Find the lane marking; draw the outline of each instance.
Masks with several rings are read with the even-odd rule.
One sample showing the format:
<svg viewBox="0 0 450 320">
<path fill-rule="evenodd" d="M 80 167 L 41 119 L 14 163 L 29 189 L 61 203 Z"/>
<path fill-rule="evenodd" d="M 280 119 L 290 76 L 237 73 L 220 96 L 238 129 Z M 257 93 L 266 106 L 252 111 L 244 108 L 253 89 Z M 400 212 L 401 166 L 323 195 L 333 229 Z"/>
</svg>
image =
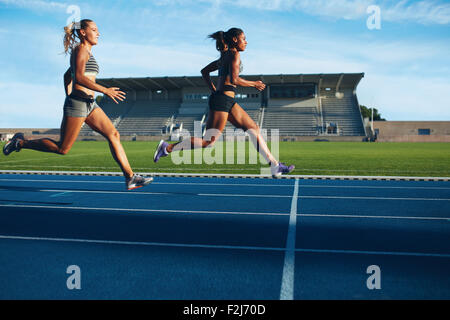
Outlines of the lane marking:
<svg viewBox="0 0 450 320">
<path fill-rule="evenodd" d="M 341 214 L 299 214 L 296 216 L 311 217 L 322 217 L 343 218 L 361 218 L 366 219 L 364 218 L 371 219 L 396 219 L 417 220 L 444 220 L 446 221 L 450 219 L 449 217 L 426 217 L 398 216 L 383 216 L 365 215 L 361 215 Z"/>
<path fill-rule="evenodd" d="M 22 236 L 0 235 L 0 239 L 7 240 L 39 241 L 78 243 L 109 244 L 107 245 L 124 245 L 147 246 L 172 247 L 190 248 L 211 249 L 249 250 L 268 251 L 285 251 L 287 248 L 249 246 L 235 246 L 219 245 L 197 244 L 164 243 L 156 242 L 124 241 L 116 240 L 86 239 L 64 238 L 41 237 L 29 236 Z M 422 257 L 450 258 L 450 254 L 413 252 L 378 251 L 341 250 L 327 249 L 306 249 L 299 248 L 295 249 L 295 253 L 316 253 L 323 254 L 335 253 L 339 254 L 370 255 L 407 256 Z"/>
<path fill-rule="evenodd" d="M 317 180 L 359 180 L 394 181 L 450 181 L 450 177 L 400 176 L 383 176 L 379 175 L 375 176 L 328 175 L 285 175 L 278 178 L 279 179 L 294 179 Z M 148 172 L 138 172 L 139 174 L 163 177 L 193 177 L 202 178 L 243 178 L 272 179 L 271 175 L 251 174 L 243 174 L 199 173 L 180 173 Z M 59 175 L 82 176 L 123 176 L 122 172 L 103 172 L 81 171 L 48 171 L 26 170 L 0 170 L 0 174 L 14 174 L 37 175 Z M 176 168 L 170 167 L 172 171 L 177 169 L 184 170 L 189 170 L 185 168 Z M 217 169 L 221 171 L 226 169 Z M 195 171 L 199 169 L 191 169 Z M 249 169 L 241 169 L 245 171 Z"/>
<path fill-rule="evenodd" d="M 369 200 L 384 200 L 407 201 L 450 201 L 450 199 L 440 198 L 405 198 L 383 197 L 360 197 L 356 196 L 352 197 L 346 196 L 299 196 L 299 198 L 308 199 L 336 199 Z M 178 192 L 141 192 L 119 191 L 111 191 L 91 190 L 61 189 L 38 189 L 35 191 L 44 192 L 66 192 L 81 193 L 114 194 L 143 195 L 172 195 Z M 267 195 L 245 194 L 226 194 L 222 193 L 216 194 L 193 193 L 189 195 L 192 195 L 214 197 L 252 197 L 285 198 L 289 198 L 292 196 L 282 195 Z M 5 188 L 0 188 L 0 190 L 4 190 L 9 191 Z"/>
<path fill-rule="evenodd" d="M 195 183 L 187 182 L 185 183 L 181 182 L 177 183 L 171 182 L 152 182 L 152 185 L 184 185 L 217 186 L 244 186 L 267 187 L 292 187 L 292 184 L 247 184 L 241 183 L 243 184 L 237 183 Z M 98 181 L 92 180 L 59 180 L 37 179 L 0 179 L 0 181 L 13 182 L 21 182 L 19 181 L 28 182 L 40 182 L 63 183 L 94 183 L 103 184 L 101 183 L 110 184 L 123 184 L 123 181 L 106 181 L 96 180 Z"/>
<path fill-rule="evenodd" d="M 413 190 L 450 190 L 450 188 L 444 187 L 427 187 L 419 186 L 415 187 L 401 186 L 369 186 L 357 185 L 353 186 L 349 185 L 319 185 L 299 184 L 299 187 L 304 188 L 330 188 L 365 189 L 396 189 L 403 190 L 401 189 Z M 182 182 L 152 182 L 152 185 L 187 185 L 210 186 L 238 186 L 261 187 L 292 187 L 292 184 L 264 184 L 232 183 L 204 183 Z M 8 179 L 0 179 L 0 181 L 11 182 L 39 182 L 62 183 L 84 183 L 91 184 L 89 183 L 104 184 L 123 184 L 123 181 L 82 180 L 68 180 L 62 179 L 58 180 L 38 179 Z"/>
<path fill-rule="evenodd" d="M 298 194 L 299 186 L 298 179 L 295 180 L 294 191 L 292 196 L 291 205 L 291 210 L 290 214 L 288 231 L 286 243 L 286 248 L 285 255 L 282 278 L 280 296 L 280 300 L 294 300 L 294 280 L 295 258 L 295 243 L 296 237 L 297 215 L 297 210 Z"/>
<path fill-rule="evenodd" d="M 323 253 L 330 254 L 328 253 L 349 254 L 379 255 L 398 256 L 404 256 L 427 257 L 433 257 L 446 258 L 450 258 L 450 254 L 430 253 L 405 252 L 385 251 L 376 251 L 354 250 L 344 250 L 322 249 L 296 249 L 296 252 L 309 253 Z"/>
<path fill-rule="evenodd" d="M 285 216 L 290 216 L 290 213 L 276 213 L 270 212 L 266 213 L 256 212 L 238 212 L 216 211 L 204 211 L 182 210 L 158 209 L 144 209 L 122 208 L 87 207 L 52 206 L 36 205 L 27 205 L 5 204 L 0 204 L 0 207 L 23 208 L 33 208 L 56 209 L 82 210 L 89 211 L 113 211 L 136 212 L 156 212 L 179 213 L 221 214 L 246 215 L 262 215 Z M 422 220 L 439 220 L 450 221 L 450 217 L 424 217 L 402 216 L 382 216 L 362 215 L 340 214 L 297 214 L 298 217 L 302 216 L 305 217 L 322 217 L 345 218 L 356 218 L 379 219 L 389 219 Z M 36 203 L 36 201 L 28 201 L 32 203 Z M 8 201 L 6 200 L 0 200 L 1 201 Z M 20 202 L 18 200 L 14 202 Z"/>
<path fill-rule="evenodd" d="M 51 197 L 59 197 L 69 195 L 72 193 L 70 192 L 60 192 L 62 193 L 58 193 L 51 195 L 49 196 Z"/>
<path fill-rule="evenodd" d="M 254 197 L 273 198 L 291 198 L 291 196 L 283 195 L 279 195 L 263 194 L 259 195 L 255 194 L 213 194 L 199 193 L 198 196 L 202 196 L 219 197 Z"/>
<path fill-rule="evenodd" d="M 219 245 L 197 244 L 164 243 L 156 242 L 127 241 L 109 240 L 78 239 L 70 238 L 62 238 L 40 237 L 16 236 L 0 235 L 0 239 L 17 240 L 43 241 L 64 242 L 92 243 L 98 244 L 121 245 L 151 246 L 170 247 L 192 248 L 215 249 L 259 250 L 262 251 L 284 251 L 284 248 L 268 247 L 246 246 L 235 246 Z"/>
<path fill-rule="evenodd" d="M 179 213 L 188 213 L 211 214 L 219 214 L 242 215 L 257 215 L 280 216 L 288 216 L 288 213 L 257 212 L 245 212 L 211 211 L 205 211 L 183 210 L 155 209 L 144 209 L 122 208 L 112 208 L 86 207 L 50 206 L 28 205 L 8 205 L 0 204 L 0 207 L 21 208 L 32 208 L 55 209 L 82 210 L 87 211 L 108 211 L 131 212 L 156 212 Z"/>
<path fill-rule="evenodd" d="M 353 196 L 355 197 L 349 196 L 300 196 L 300 198 L 309 199 L 342 199 L 363 200 L 386 200 L 407 201 L 450 201 L 450 199 L 440 198 L 406 198 L 384 197 L 361 197 Z"/>
</svg>

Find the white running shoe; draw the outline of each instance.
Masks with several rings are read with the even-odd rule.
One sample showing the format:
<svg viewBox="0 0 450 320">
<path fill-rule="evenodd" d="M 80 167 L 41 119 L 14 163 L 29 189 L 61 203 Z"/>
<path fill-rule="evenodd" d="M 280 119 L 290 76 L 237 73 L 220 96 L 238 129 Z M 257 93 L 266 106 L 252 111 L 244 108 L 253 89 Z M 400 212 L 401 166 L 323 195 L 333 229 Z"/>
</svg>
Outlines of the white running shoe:
<svg viewBox="0 0 450 320">
<path fill-rule="evenodd" d="M 23 133 L 16 133 L 12 138 L 12 139 L 5 144 L 3 148 L 3 152 L 5 156 L 6 156 L 13 152 L 14 151 L 18 152 L 22 149 L 19 146 L 19 142 L 25 140 L 24 135 Z"/>
<path fill-rule="evenodd" d="M 131 190 L 145 186 L 149 184 L 153 181 L 153 177 L 150 177 L 146 178 L 136 174 L 134 174 L 132 178 L 126 179 L 126 186 L 127 190 Z"/>
</svg>

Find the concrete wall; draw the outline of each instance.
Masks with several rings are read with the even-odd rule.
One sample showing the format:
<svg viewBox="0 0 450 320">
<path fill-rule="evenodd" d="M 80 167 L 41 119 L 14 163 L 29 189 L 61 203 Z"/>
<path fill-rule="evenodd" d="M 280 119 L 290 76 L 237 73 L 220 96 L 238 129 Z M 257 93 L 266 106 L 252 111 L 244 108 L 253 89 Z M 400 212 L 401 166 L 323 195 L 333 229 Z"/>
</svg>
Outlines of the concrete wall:
<svg viewBox="0 0 450 320">
<path fill-rule="evenodd" d="M 450 142 L 450 121 L 374 121 L 374 131 L 378 130 L 379 132 L 377 138 L 377 142 Z M 430 129 L 430 135 L 419 135 L 419 129 Z"/>
</svg>

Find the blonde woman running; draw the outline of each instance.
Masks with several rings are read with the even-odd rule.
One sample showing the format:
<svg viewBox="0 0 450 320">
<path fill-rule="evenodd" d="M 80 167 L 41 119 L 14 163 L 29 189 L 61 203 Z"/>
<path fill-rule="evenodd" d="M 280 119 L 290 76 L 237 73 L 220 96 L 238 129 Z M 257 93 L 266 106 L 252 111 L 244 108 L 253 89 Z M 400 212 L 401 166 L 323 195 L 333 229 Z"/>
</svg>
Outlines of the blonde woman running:
<svg viewBox="0 0 450 320">
<path fill-rule="evenodd" d="M 116 103 L 125 99 L 125 93 L 116 87 L 106 88 L 96 83 L 96 77 L 99 71 L 99 67 L 92 53 L 92 47 L 98 44 L 99 32 L 94 20 L 84 19 L 65 28 L 64 42 L 65 52 L 70 52 L 70 66 L 64 75 L 64 83 L 66 94 L 64 106 L 64 114 L 61 125 L 60 138 L 58 142 L 48 138 L 33 140 L 25 139 L 23 133 L 16 133 L 10 141 L 3 147 L 3 154 L 8 155 L 14 151 L 18 152 L 22 149 L 30 149 L 43 152 L 48 152 L 63 155 L 67 154 L 78 137 L 81 127 L 85 123 L 94 130 L 106 138 L 109 143 L 112 156 L 120 167 L 125 177 L 126 188 L 130 190 L 144 186 L 152 182 L 153 178 L 145 178 L 134 173 L 130 166 L 118 132 L 108 117 L 96 103 L 94 99 L 94 92 L 99 92 L 109 97 Z"/>
</svg>

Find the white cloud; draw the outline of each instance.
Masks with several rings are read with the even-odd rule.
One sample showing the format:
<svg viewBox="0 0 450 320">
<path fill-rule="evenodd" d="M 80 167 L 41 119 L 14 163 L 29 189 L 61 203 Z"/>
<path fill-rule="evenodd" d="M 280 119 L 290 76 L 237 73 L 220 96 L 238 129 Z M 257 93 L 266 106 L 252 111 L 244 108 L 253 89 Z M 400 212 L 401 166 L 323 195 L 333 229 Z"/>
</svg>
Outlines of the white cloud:
<svg viewBox="0 0 450 320">
<path fill-rule="evenodd" d="M 438 24 L 445 25 L 450 23 L 450 4 L 434 1 L 421 1 L 409 4 L 410 1 L 402 0 L 392 7 L 386 7 L 382 9 L 382 18 L 388 21 L 409 21 L 418 22 L 424 24 Z"/>
<path fill-rule="evenodd" d="M 403 0 L 396 3 L 392 1 L 387 0 L 375 2 L 371 0 L 275 0 L 221 0 L 225 4 L 229 4 L 241 7 L 261 10 L 282 11 L 287 11 L 298 10 L 310 15 L 337 19 L 354 20 L 368 17 L 366 10 L 369 6 L 374 4 L 380 6 L 382 19 L 388 21 L 396 22 L 403 21 L 416 22 L 424 24 L 438 24 L 445 25 L 450 23 L 450 4 L 446 2 L 432 0 L 414 2 L 407 0 Z"/>
<path fill-rule="evenodd" d="M 64 3 L 56 2 L 52 1 L 34 0 L 0 0 L 0 4 L 3 4 L 10 5 L 22 8 L 37 10 L 66 10 L 66 9 L 68 5 Z"/>
</svg>

